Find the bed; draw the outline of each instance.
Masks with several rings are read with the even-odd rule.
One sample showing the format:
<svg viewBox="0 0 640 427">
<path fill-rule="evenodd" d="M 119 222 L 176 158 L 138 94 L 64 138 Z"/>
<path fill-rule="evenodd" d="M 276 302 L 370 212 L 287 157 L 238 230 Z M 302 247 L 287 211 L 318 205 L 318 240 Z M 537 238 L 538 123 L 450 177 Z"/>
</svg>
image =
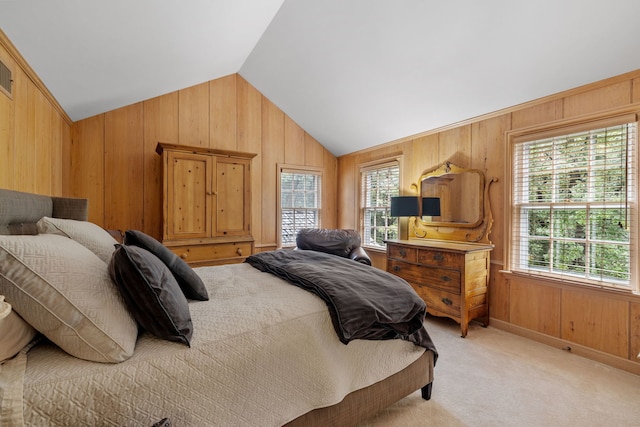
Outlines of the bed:
<svg viewBox="0 0 640 427">
<path fill-rule="evenodd" d="M 422 324 L 418 332 L 421 342 L 378 335 L 380 339 L 350 339 L 339 335 L 334 312 L 326 299 L 247 263 L 192 269 L 206 289 L 206 299 L 188 299 L 189 323 L 172 320 L 173 334 L 163 338 L 141 327 L 137 318 L 127 320 L 120 305 L 106 314 L 96 313 L 127 300 L 121 288 L 113 285 L 113 267 L 117 252 L 101 253 L 107 243 L 134 258 L 105 231 L 87 221 L 87 200 L 51 197 L 0 189 L 0 290 L 27 327 L 35 326 L 32 340 L 0 365 L 0 425 L 88 425 L 151 426 L 164 420 L 174 426 L 237 425 L 284 426 L 354 425 L 420 388 L 424 399 L 429 399 L 437 352 Z M 106 322 L 105 329 L 119 323 L 115 331 L 99 331 L 110 336 L 109 345 L 78 343 L 78 336 L 48 334 L 54 319 L 35 318 L 24 310 L 24 300 L 35 288 L 16 290 L 15 258 L 24 257 L 21 263 L 46 270 L 28 284 L 41 280 L 60 281 L 72 295 L 80 282 L 98 281 L 98 287 L 78 297 L 81 304 L 89 304 L 87 319 L 80 321 L 87 329 Z M 109 294 L 99 303 L 85 301 L 101 293 Z M 33 245 L 38 256 L 28 258 Z"/>
</svg>

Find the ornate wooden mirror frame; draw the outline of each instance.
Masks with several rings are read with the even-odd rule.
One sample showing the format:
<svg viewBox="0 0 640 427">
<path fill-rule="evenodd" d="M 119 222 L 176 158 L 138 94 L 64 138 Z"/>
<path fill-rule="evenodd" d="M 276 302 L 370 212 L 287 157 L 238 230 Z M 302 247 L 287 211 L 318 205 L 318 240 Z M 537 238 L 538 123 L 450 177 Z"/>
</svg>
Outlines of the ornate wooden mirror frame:
<svg viewBox="0 0 640 427">
<path fill-rule="evenodd" d="M 498 179 L 492 178 L 486 182 L 483 171 L 475 169 L 464 169 L 447 161 L 433 169 L 423 172 L 417 183 L 412 184 L 412 188 L 416 191 L 421 200 L 426 197 L 439 199 L 440 205 L 440 216 L 431 216 L 413 217 L 409 227 L 409 238 L 449 240 L 466 242 L 485 243 L 491 243 L 488 237 L 493 223 L 489 195 L 490 185 Z"/>
</svg>

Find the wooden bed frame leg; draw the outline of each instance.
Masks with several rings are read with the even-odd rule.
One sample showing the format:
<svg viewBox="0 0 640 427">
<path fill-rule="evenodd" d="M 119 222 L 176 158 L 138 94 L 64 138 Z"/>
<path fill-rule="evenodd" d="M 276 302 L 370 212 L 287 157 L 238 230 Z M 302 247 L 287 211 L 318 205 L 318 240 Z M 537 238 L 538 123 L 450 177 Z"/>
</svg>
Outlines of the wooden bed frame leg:
<svg viewBox="0 0 640 427">
<path fill-rule="evenodd" d="M 433 383 L 431 382 L 421 388 L 421 394 L 423 399 L 426 400 L 430 400 L 431 396 L 432 389 L 432 385 Z"/>
</svg>

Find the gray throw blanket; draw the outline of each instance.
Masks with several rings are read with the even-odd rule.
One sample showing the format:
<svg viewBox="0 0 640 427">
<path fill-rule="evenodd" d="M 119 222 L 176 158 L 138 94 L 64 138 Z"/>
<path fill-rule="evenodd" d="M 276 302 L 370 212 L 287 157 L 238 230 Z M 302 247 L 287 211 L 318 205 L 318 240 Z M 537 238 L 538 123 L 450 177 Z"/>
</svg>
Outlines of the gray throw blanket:
<svg viewBox="0 0 640 427">
<path fill-rule="evenodd" d="M 384 340 L 389 339 L 405 339 L 432 351 L 437 358 L 437 351 L 423 324 L 426 311 L 426 304 L 406 281 L 388 272 L 341 257 L 320 252 L 305 250 L 277 250 L 250 255 L 245 262 L 262 271 L 271 273 L 299 287 L 315 294 L 325 301 L 328 307 L 334 327 L 341 342 L 345 344 L 354 339 Z"/>
</svg>

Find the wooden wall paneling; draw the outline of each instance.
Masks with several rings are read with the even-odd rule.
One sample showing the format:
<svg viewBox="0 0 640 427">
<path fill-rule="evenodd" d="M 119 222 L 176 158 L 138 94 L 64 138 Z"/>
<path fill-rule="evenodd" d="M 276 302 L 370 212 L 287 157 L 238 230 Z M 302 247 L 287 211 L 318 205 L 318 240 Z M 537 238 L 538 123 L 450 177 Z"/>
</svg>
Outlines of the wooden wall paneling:
<svg viewBox="0 0 640 427">
<path fill-rule="evenodd" d="M 325 149 L 324 150 L 324 168 L 322 190 L 322 227 L 327 228 L 337 228 L 337 205 L 338 201 L 337 180 L 337 159 L 332 153 Z"/>
<path fill-rule="evenodd" d="M 513 278 L 510 284 L 510 305 L 509 309 L 510 317 L 509 321 L 514 324 L 535 331 L 556 337 L 560 337 L 561 301 L 561 290 L 554 287 L 537 284 L 530 280 L 517 279 Z"/>
<path fill-rule="evenodd" d="M 358 229 L 358 216 L 359 178 L 354 156 L 342 156 L 337 159 L 338 168 L 337 199 L 337 228 L 343 228 Z"/>
<path fill-rule="evenodd" d="M 179 136 L 178 143 L 182 145 L 209 147 L 209 131 L 210 127 L 209 122 L 210 115 L 209 104 L 210 100 L 209 89 L 209 83 L 207 82 L 184 89 L 179 90 L 179 109 L 178 113 L 179 121 Z"/>
<path fill-rule="evenodd" d="M 71 168 L 71 159 L 72 155 L 71 146 L 71 125 L 66 122 L 63 118 L 60 118 L 62 144 L 61 153 L 61 167 L 62 171 L 61 178 L 61 196 L 71 197 L 71 176 L 73 172 Z"/>
<path fill-rule="evenodd" d="M 2 92 L 0 102 L 0 158 L 0 186 L 16 190 L 34 192 L 42 194 L 61 194 L 62 189 L 61 148 L 63 135 L 60 130 L 59 122 L 69 126 L 70 120 L 25 60 L 0 30 L 0 58 L 12 70 L 12 94 L 10 98 Z"/>
<path fill-rule="evenodd" d="M 439 151 L 441 163 L 447 160 L 458 166 L 467 168 L 470 167 L 471 161 L 471 125 L 466 125 L 460 127 L 444 131 L 439 134 Z"/>
<path fill-rule="evenodd" d="M 50 118 L 52 142 L 53 149 L 51 153 L 51 175 L 50 179 L 51 183 L 51 195 L 62 196 L 63 194 L 63 186 L 62 188 L 63 175 L 65 172 L 63 162 L 63 127 L 64 123 L 54 108 L 49 103 L 49 109 L 48 109 Z"/>
<path fill-rule="evenodd" d="M 251 230 L 255 241 L 254 245 L 256 252 L 260 251 L 262 240 L 262 196 L 263 192 L 262 183 L 262 95 L 242 77 L 237 75 L 237 137 L 238 151 L 258 154 L 252 160 L 251 166 L 252 170 L 251 178 L 252 198 L 251 202 L 252 212 Z"/>
<path fill-rule="evenodd" d="M 324 157 L 324 148 L 317 140 L 307 133 L 305 131 L 304 135 L 305 155 L 304 163 L 306 166 L 323 167 Z"/>
<path fill-rule="evenodd" d="M 509 321 L 510 315 L 510 281 L 502 271 L 502 267 L 493 262 L 490 267 L 490 281 L 488 297 L 489 297 L 489 313 L 490 317 L 507 322 Z"/>
<path fill-rule="evenodd" d="M 619 82 L 603 87 L 572 95 L 568 96 L 564 98 L 563 113 L 564 119 L 596 112 L 616 107 L 620 107 L 630 104 L 632 96 L 631 93 L 631 81 L 628 80 Z"/>
<path fill-rule="evenodd" d="M 439 166 L 439 151 L 438 134 L 432 134 L 414 139 L 404 143 L 403 154 L 403 167 L 402 174 L 403 186 L 402 190 L 407 194 L 412 194 L 409 192 L 411 184 L 417 184 L 420 177 L 424 171 Z"/>
<path fill-rule="evenodd" d="M 35 192 L 42 194 L 52 194 L 52 160 L 53 154 L 56 149 L 55 143 L 52 134 L 51 117 L 47 100 L 40 91 L 34 89 L 34 95 L 33 99 L 35 112 L 34 135 L 35 167 L 34 171 L 35 177 Z"/>
<path fill-rule="evenodd" d="M 630 304 L 630 328 L 629 359 L 636 362 L 640 362 L 640 303 L 634 302 Z"/>
<path fill-rule="evenodd" d="M 237 129 L 238 151 L 242 152 L 255 153 L 260 155 L 262 147 L 262 94 L 239 75 L 237 75 L 237 99 L 236 103 L 237 113 Z"/>
<path fill-rule="evenodd" d="M 607 353 L 624 358 L 628 358 L 629 344 L 629 303 L 626 301 L 584 291 L 564 289 L 562 293 L 562 301 L 561 338 Z"/>
<path fill-rule="evenodd" d="M 494 243 L 495 247 L 491 254 L 491 259 L 503 261 L 503 254 L 504 246 L 503 242 L 504 226 L 506 219 L 502 205 L 504 198 L 505 177 L 504 175 L 505 157 L 508 151 L 506 146 L 505 133 L 509 130 L 511 121 L 510 115 L 506 114 L 501 116 L 494 117 L 472 124 L 472 162 L 471 167 L 482 171 L 485 175 L 486 185 L 492 177 L 498 180 L 490 185 L 489 198 L 493 220 L 493 224 L 489 238 Z"/>
<path fill-rule="evenodd" d="M 563 99 L 555 99 L 544 103 L 530 106 L 525 108 L 514 111 L 511 114 L 511 123 L 512 129 L 518 129 L 550 122 L 562 119 L 563 115 Z"/>
<path fill-rule="evenodd" d="M 25 74 L 20 70 L 16 70 L 13 76 L 14 80 L 14 95 L 15 133 L 14 156 L 15 164 L 13 181 L 15 190 L 32 192 L 35 191 L 35 181 L 33 177 L 33 171 L 35 167 L 35 149 L 33 128 L 35 121 L 35 115 L 34 102 L 32 99 L 35 94 L 35 89 Z"/>
<path fill-rule="evenodd" d="M 67 194 L 72 197 L 81 197 L 89 199 L 89 221 L 105 227 L 105 114 L 100 114 L 74 123 L 71 128 L 70 160 L 69 158 L 70 172 Z"/>
<path fill-rule="evenodd" d="M 0 188 L 10 189 L 14 189 L 14 169 L 16 165 L 14 160 L 15 142 L 15 119 L 14 102 L 15 96 L 11 99 L 3 93 L 0 93 Z M 7 61 L 7 65 L 13 69 L 12 64 L 8 62 L 4 56 L 0 56 L 3 61 Z M 0 48 L 0 54 L 5 53 Z"/>
<path fill-rule="evenodd" d="M 277 223 L 277 201 L 275 196 L 277 193 L 277 165 L 284 162 L 284 113 L 279 109 L 269 100 L 263 97 L 262 106 L 262 180 L 261 184 L 262 192 L 262 213 L 261 246 L 273 249 L 277 247 L 278 240 L 277 233 L 278 228 Z"/>
<path fill-rule="evenodd" d="M 234 151 L 238 151 L 237 144 L 237 91 L 236 87 L 237 83 L 236 74 L 231 75 L 210 81 L 210 107 L 211 111 L 210 118 L 210 148 L 222 149 Z"/>
<path fill-rule="evenodd" d="M 640 78 L 633 78 L 631 82 L 632 86 L 632 90 L 631 101 L 633 103 L 640 103 Z"/>
<path fill-rule="evenodd" d="M 106 172 L 105 181 L 105 228 L 125 230 L 130 229 L 143 229 L 144 206 L 144 166 L 143 115 L 143 103 L 138 103 L 105 113 L 105 168 Z"/>
<path fill-rule="evenodd" d="M 143 151 L 144 161 L 144 212 L 143 219 L 144 227 L 143 231 L 159 240 L 162 238 L 162 202 L 163 182 L 162 157 L 155 152 L 158 142 L 176 143 L 179 139 L 178 130 L 178 92 L 173 92 L 168 94 L 148 100 L 143 103 L 144 116 L 143 121 L 144 146 Z"/>
<path fill-rule="evenodd" d="M 285 163 L 289 165 L 305 165 L 305 131 L 289 117 L 286 114 L 284 118 L 285 122 L 284 126 L 285 148 Z"/>
</svg>

